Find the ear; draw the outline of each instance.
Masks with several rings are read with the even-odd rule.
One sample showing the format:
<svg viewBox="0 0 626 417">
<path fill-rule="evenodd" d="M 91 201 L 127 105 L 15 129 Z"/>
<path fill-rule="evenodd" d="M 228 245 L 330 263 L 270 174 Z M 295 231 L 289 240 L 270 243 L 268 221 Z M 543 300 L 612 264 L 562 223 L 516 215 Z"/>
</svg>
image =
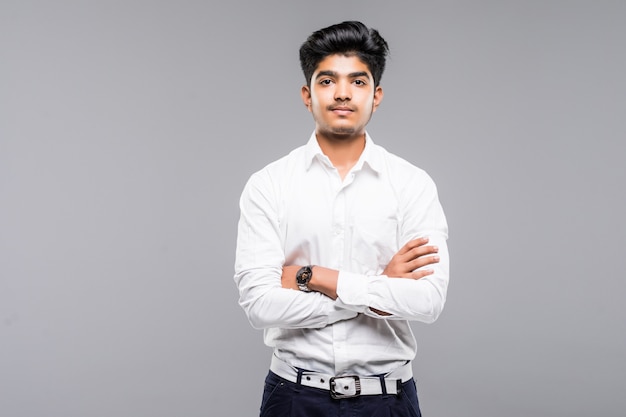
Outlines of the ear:
<svg viewBox="0 0 626 417">
<path fill-rule="evenodd" d="M 384 95 L 383 90 L 381 86 L 377 86 L 374 93 L 373 103 L 373 107 L 372 111 L 375 112 L 378 106 L 379 106 L 382 101 Z"/>
<path fill-rule="evenodd" d="M 310 89 L 307 85 L 303 85 L 301 89 L 301 95 L 303 102 L 309 111 L 311 111 L 311 93 Z"/>
</svg>

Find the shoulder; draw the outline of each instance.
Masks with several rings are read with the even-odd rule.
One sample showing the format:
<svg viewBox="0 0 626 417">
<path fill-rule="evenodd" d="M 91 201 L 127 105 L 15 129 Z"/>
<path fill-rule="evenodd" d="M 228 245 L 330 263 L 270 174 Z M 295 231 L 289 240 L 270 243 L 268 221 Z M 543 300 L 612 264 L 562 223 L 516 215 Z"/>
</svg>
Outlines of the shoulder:
<svg viewBox="0 0 626 417">
<path fill-rule="evenodd" d="M 297 169 L 304 166 L 305 154 L 305 146 L 301 146 L 296 148 L 286 155 L 276 160 L 269 163 L 259 170 L 250 175 L 246 185 L 246 189 L 256 188 L 267 189 L 273 189 L 280 188 L 281 183 L 292 176 Z"/>
<path fill-rule="evenodd" d="M 305 151 L 305 146 L 301 146 L 294 149 L 286 155 L 276 160 L 269 163 L 261 169 L 254 173 L 253 173 L 251 177 L 260 176 L 268 176 L 271 178 L 282 177 L 285 172 L 288 172 L 297 166 L 304 165 Z"/>
<path fill-rule="evenodd" d="M 425 170 L 417 166 L 405 158 L 391 152 L 379 145 L 373 144 L 373 150 L 377 159 L 381 163 L 379 165 L 383 175 L 388 176 L 391 182 L 400 186 L 414 186 L 434 184 L 433 180 Z"/>
</svg>

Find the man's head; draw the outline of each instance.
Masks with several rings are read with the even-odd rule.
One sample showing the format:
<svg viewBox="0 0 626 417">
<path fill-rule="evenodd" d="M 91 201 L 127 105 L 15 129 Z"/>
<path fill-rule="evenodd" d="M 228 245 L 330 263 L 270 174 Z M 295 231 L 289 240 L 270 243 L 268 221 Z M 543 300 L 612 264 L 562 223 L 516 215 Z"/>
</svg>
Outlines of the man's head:
<svg viewBox="0 0 626 417">
<path fill-rule="evenodd" d="M 318 30 L 310 35 L 300 48 L 300 63 L 306 79 L 306 83 L 310 86 L 312 76 L 320 62 L 330 55 L 357 56 L 369 69 L 375 82 L 375 86 L 379 86 L 385 67 L 386 59 L 389 49 L 386 41 L 382 38 L 377 30 L 366 27 L 363 23 L 355 21 L 347 21 Z"/>
<path fill-rule="evenodd" d="M 368 28 L 360 22 L 344 22 L 313 33 L 300 49 L 300 57 L 307 84 L 302 87 L 301 93 L 304 104 L 312 114 L 316 124 L 316 132 L 318 139 L 363 140 L 366 126 L 383 98 L 383 90 L 379 84 L 385 65 L 385 60 L 388 50 L 387 44 L 377 31 Z"/>
</svg>

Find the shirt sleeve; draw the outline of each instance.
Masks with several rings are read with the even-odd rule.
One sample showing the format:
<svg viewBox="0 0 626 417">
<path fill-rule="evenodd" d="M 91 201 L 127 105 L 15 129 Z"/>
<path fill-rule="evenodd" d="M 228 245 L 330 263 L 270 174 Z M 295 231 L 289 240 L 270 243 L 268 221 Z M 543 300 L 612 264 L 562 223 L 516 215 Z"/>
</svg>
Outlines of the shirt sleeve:
<svg viewBox="0 0 626 417">
<path fill-rule="evenodd" d="M 448 232 L 447 222 L 439 200 L 435 184 L 427 174 L 422 171 L 407 182 L 400 195 L 400 245 L 418 237 L 429 237 L 429 245 L 438 245 L 440 262 L 424 267 L 433 269 L 434 273 L 417 280 L 402 278 L 394 278 L 381 275 L 363 275 L 340 270 L 337 289 L 338 299 L 342 307 L 375 317 L 393 320 L 397 319 L 418 321 L 428 323 L 434 322 L 442 312 L 446 298 L 449 279 L 449 256 L 447 244 Z M 391 316 L 382 316 L 372 311 L 370 307 L 389 313 Z"/>
<path fill-rule="evenodd" d="M 338 302 L 320 293 L 306 293 L 281 287 L 282 267 L 285 261 L 284 247 L 280 227 L 279 206 L 280 196 L 267 172 L 262 171 L 251 177 L 245 187 L 240 199 L 240 207 L 241 213 L 238 225 L 238 231 L 234 279 L 239 291 L 239 303 L 244 310 L 252 326 L 258 329 L 277 327 L 282 328 L 320 328 L 338 321 L 355 317 L 357 313 L 350 309 L 346 309 Z"/>
</svg>

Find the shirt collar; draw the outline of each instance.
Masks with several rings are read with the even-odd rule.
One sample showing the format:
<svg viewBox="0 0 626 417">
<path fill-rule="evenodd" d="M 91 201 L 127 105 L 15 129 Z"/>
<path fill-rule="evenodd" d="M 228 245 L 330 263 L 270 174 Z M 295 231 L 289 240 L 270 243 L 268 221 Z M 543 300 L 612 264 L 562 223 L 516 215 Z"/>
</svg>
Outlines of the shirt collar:
<svg viewBox="0 0 626 417">
<path fill-rule="evenodd" d="M 370 135 L 366 131 L 366 140 L 365 147 L 359 159 L 355 165 L 354 169 L 359 170 L 366 165 L 370 167 L 374 171 L 378 173 L 382 170 L 382 162 L 380 153 L 376 147 Z M 330 166 L 331 164 L 328 158 L 322 151 L 317 141 L 315 132 L 313 132 L 305 146 L 305 153 L 306 163 L 305 168 L 308 170 L 311 166 L 314 160 L 317 159 L 321 162 Z"/>
</svg>

